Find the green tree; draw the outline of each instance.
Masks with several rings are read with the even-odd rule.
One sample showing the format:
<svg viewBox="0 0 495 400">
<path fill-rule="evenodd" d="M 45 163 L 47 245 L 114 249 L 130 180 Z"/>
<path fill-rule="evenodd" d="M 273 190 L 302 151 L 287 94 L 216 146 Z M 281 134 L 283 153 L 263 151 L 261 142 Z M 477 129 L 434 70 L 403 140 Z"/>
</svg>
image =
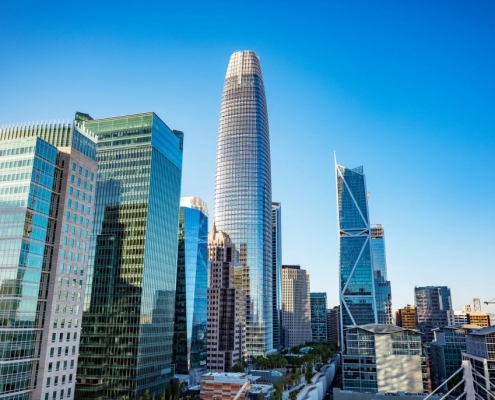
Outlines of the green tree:
<svg viewBox="0 0 495 400">
<path fill-rule="evenodd" d="M 305 374 L 305 378 L 307 383 L 310 383 L 313 376 L 313 369 L 312 364 L 307 364 Z"/>
<path fill-rule="evenodd" d="M 150 400 L 150 393 L 148 388 L 143 394 L 143 395 L 140 396 L 139 400 Z"/>
</svg>

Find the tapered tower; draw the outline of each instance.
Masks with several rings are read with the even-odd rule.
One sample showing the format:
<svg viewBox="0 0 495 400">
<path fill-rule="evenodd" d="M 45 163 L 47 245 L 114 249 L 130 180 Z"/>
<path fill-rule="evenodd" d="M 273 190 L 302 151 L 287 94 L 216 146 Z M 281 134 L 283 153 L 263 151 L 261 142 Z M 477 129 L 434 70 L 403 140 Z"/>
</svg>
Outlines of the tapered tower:
<svg viewBox="0 0 495 400">
<path fill-rule="evenodd" d="M 233 54 L 230 59 L 224 85 L 220 115 L 216 168 L 214 218 L 217 229 L 227 233 L 239 251 L 239 260 L 247 274 L 242 279 L 242 289 L 247 296 L 248 302 L 246 313 L 246 346 L 248 355 L 260 355 L 273 349 L 272 290 L 272 222 L 270 150 L 267 110 L 263 81 L 258 55 L 251 51 L 241 51 Z"/>
</svg>

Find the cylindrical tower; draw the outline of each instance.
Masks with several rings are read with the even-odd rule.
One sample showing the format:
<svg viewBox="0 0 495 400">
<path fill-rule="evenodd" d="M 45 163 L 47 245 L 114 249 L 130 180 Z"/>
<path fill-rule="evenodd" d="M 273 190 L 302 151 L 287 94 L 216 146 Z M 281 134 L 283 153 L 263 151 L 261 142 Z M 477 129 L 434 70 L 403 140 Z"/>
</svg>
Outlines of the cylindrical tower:
<svg viewBox="0 0 495 400">
<path fill-rule="evenodd" d="M 246 320 L 246 346 L 248 355 L 260 355 L 273 350 L 272 292 L 271 241 L 272 230 L 271 213 L 271 175 L 268 119 L 263 80 L 258 56 L 253 51 L 241 51 L 233 54 L 230 59 L 224 85 L 220 116 L 217 150 L 215 192 L 214 219 L 217 229 L 228 233 L 239 252 L 240 261 L 245 268 L 242 286 L 247 295 L 248 300 Z"/>
</svg>

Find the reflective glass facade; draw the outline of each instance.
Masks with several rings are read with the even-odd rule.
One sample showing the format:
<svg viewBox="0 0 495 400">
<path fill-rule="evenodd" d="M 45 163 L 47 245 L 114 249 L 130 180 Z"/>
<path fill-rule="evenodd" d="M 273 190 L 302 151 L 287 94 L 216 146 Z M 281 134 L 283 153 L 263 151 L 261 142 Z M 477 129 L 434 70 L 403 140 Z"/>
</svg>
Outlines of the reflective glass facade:
<svg viewBox="0 0 495 400">
<path fill-rule="evenodd" d="M 38 361 L 41 344 L 41 333 L 45 316 L 44 299 L 48 286 L 48 278 L 51 267 L 49 259 L 53 251 L 52 241 L 48 239 L 53 228 L 53 211 L 52 202 L 56 172 L 57 148 L 38 138 L 34 138 L 0 141 L 0 397 L 11 399 L 28 399 L 35 383 L 35 372 Z"/>
<path fill-rule="evenodd" d="M 282 350 L 282 330 L 281 321 L 282 299 L 282 254 L 281 207 L 281 203 L 273 202 L 272 205 L 272 223 L 273 227 L 272 234 L 272 287 L 273 317 L 273 349 Z"/>
<path fill-rule="evenodd" d="M 417 329 L 421 331 L 423 335 L 422 337 L 424 342 L 429 342 L 433 341 L 434 337 L 433 329 L 443 327 L 449 325 L 449 315 L 452 311 L 452 306 L 450 290 L 447 286 L 428 286 L 426 287 L 415 287 L 414 291 L 415 297 L 416 314 L 417 322 Z"/>
<path fill-rule="evenodd" d="M 86 280 L 86 268 L 93 214 L 91 201 L 96 171 L 95 148 L 97 139 L 82 128 L 68 123 L 40 123 L 0 128 L 0 279 L 0 366 L 0 398 L 17 399 L 31 398 L 35 399 L 71 397 L 74 391 L 82 312 L 82 301 Z"/>
<path fill-rule="evenodd" d="M 328 338 L 327 335 L 327 296 L 326 292 L 311 292 L 310 295 L 311 317 L 312 341 L 326 343 Z"/>
<path fill-rule="evenodd" d="M 390 282 L 387 279 L 387 271 L 385 247 L 384 232 L 382 225 L 371 225 L 371 243 L 373 266 L 375 273 L 375 291 L 378 323 L 385 324 L 393 324 L 392 311 L 391 288 Z"/>
<path fill-rule="evenodd" d="M 206 338 L 207 312 L 208 266 L 208 217 L 205 203 L 197 198 L 181 198 L 179 233 L 176 297 L 175 307 L 174 344 L 174 361 L 176 373 L 190 375 L 190 385 L 198 384 L 201 374 L 206 372 L 207 346 Z"/>
<path fill-rule="evenodd" d="M 86 121 L 84 127 L 98 136 L 97 157 L 98 164 L 97 195 L 95 206 L 95 217 L 88 271 L 91 281 L 86 293 L 76 390 L 76 398 L 116 399 L 121 398 L 137 398 L 147 389 L 153 394 L 160 395 L 173 375 L 172 356 L 175 292 L 177 265 L 177 246 L 182 162 L 182 133 L 170 130 L 153 112 L 128 116 Z"/>
<path fill-rule="evenodd" d="M 224 85 L 221 107 L 217 150 L 214 217 L 217 229 L 228 234 L 240 253 L 240 260 L 248 274 L 243 280 L 243 289 L 249 298 L 246 313 L 246 345 L 248 355 L 261 355 L 273 349 L 272 284 L 272 235 L 270 150 L 268 120 L 263 81 L 259 60 L 256 54 L 250 51 L 235 52 L 231 57 L 228 67 Z"/>
<path fill-rule="evenodd" d="M 336 168 L 337 182 L 337 197 L 339 228 L 340 252 L 339 264 L 340 268 L 341 331 L 341 335 L 343 339 L 343 331 L 350 326 L 377 323 L 377 310 L 376 306 L 373 263 L 371 249 L 371 231 L 369 219 L 365 178 L 362 167 L 350 169 L 337 164 Z"/>
</svg>

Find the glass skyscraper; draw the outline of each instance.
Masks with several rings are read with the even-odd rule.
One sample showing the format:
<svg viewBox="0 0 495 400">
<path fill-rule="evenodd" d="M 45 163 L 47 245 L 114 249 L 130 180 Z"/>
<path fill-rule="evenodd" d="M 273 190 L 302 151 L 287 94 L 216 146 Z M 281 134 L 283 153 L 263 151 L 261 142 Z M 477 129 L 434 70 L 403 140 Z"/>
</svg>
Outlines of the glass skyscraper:
<svg viewBox="0 0 495 400">
<path fill-rule="evenodd" d="M 148 389 L 151 395 L 159 396 L 173 377 L 172 355 L 176 283 L 183 133 L 169 129 L 153 112 L 134 115 L 87 121 L 84 127 L 98 136 L 97 154 L 98 170 L 94 225 L 88 273 L 92 279 L 86 293 L 76 390 L 76 398 L 110 399 L 136 399 Z"/>
<path fill-rule="evenodd" d="M 378 323 L 374 280 L 375 276 L 373 266 L 371 247 L 371 229 L 369 221 L 368 204 L 365 177 L 362 167 L 350 169 L 336 164 L 337 197 L 340 250 L 339 265 L 340 271 L 341 333 L 341 342 L 344 349 L 344 330 L 350 326 Z"/>
<path fill-rule="evenodd" d="M 390 281 L 387 280 L 387 271 L 385 247 L 384 232 L 382 225 L 378 224 L 371 226 L 371 242 L 372 256 L 375 279 L 376 302 L 378 323 L 385 324 L 393 324 L 392 312 L 391 291 Z"/>
<path fill-rule="evenodd" d="M 327 292 L 310 292 L 311 321 L 312 339 L 313 342 L 320 342 L 325 343 L 328 341 L 327 326 Z"/>
<path fill-rule="evenodd" d="M 249 298 L 246 313 L 246 346 L 248 356 L 260 355 L 273 350 L 272 283 L 272 215 L 270 149 L 268 119 L 263 80 L 258 56 L 253 51 L 241 51 L 233 54 L 230 59 L 224 84 L 220 115 L 216 168 L 214 218 L 217 229 L 228 234 L 240 253 L 240 263 L 246 267 L 247 275 L 242 279 L 244 291 Z"/>
<path fill-rule="evenodd" d="M 48 123 L 21 125 L 0 128 L 0 399 L 48 399 L 73 398 L 82 313 L 82 301 L 86 283 L 89 238 L 93 217 L 93 201 L 96 170 L 95 150 L 96 138 L 78 126 L 78 114 L 75 123 Z"/>
<path fill-rule="evenodd" d="M 174 356 L 175 372 L 181 374 L 189 374 L 189 384 L 194 385 L 198 384 L 201 374 L 206 373 L 207 348 L 206 336 L 207 314 L 208 262 L 208 212 L 206 204 L 201 199 L 194 197 L 183 197 L 181 201 L 179 229 L 179 234 L 175 312 L 174 339 Z"/>
</svg>

